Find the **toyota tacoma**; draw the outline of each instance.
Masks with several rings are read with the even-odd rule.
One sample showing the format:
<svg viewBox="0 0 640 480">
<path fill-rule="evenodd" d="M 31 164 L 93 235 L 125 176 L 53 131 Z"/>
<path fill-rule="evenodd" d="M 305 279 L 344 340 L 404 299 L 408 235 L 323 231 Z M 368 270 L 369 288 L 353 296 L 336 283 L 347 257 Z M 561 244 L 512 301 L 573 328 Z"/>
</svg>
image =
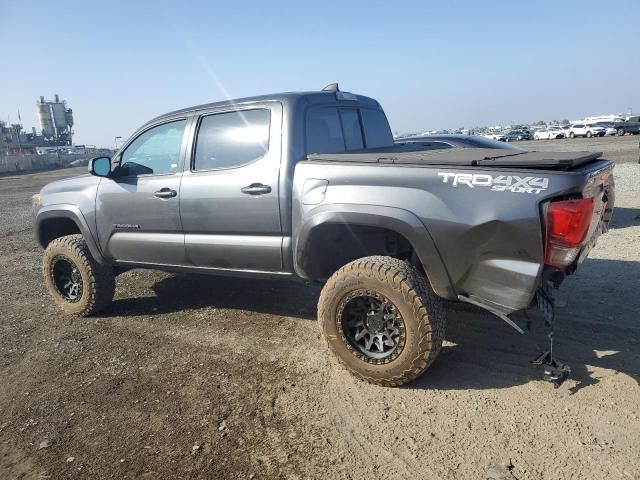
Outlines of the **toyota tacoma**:
<svg viewBox="0 0 640 480">
<path fill-rule="evenodd" d="M 549 349 L 538 358 L 547 379 L 559 384 L 570 371 L 552 356 L 553 288 L 574 273 L 610 220 L 614 203 L 613 163 L 589 152 L 553 153 L 494 148 L 426 148 L 418 142 L 395 144 L 385 113 L 376 99 L 341 91 L 334 83 L 321 91 L 270 95 L 196 106 L 163 115 L 142 126 L 112 157 L 92 158 L 88 174 L 47 184 L 33 199 L 36 238 L 43 249 L 43 279 L 56 304 L 69 315 L 88 316 L 105 309 L 113 299 L 116 275 L 130 268 L 149 268 L 177 272 L 297 278 L 323 285 L 318 305 L 318 320 L 329 349 L 352 374 L 374 384 L 396 386 L 413 380 L 431 365 L 440 351 L 445 334 L 445 300 L 467 302 L 488 311 L 523 333 L 513 313 L 537 307 L 549 330 Z"/>
</svg>

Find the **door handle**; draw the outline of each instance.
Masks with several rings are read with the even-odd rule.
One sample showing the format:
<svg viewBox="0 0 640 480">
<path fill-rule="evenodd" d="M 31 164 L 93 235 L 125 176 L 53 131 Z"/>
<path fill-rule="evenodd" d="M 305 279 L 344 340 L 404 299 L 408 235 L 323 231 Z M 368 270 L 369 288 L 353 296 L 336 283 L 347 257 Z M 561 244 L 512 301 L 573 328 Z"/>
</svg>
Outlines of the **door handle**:
<svg viewBox="0 0 640 480">
<path fill-rule="evenodd" d="M 153 194 L 155 197 L 165 199 L 172 198 L 177 196 L 177 192 L 176 191 L 169 188 L 163 188 Z"/>
<path fill-rule="evenodd" d="M 271 192 L 271 187 L 267 185 L 264 185 L 260 183 L 252 183 L 250 186 L 246 186 L 241 189 L 242 193 L 253 195 L 259 195 L 269 193 Z"/>
</svg>

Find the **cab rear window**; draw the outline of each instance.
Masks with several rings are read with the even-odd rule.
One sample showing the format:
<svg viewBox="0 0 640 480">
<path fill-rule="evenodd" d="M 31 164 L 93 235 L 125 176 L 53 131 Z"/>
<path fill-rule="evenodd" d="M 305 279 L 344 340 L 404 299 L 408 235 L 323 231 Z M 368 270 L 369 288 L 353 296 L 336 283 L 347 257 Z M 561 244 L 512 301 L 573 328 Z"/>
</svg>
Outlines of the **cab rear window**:
<svg viewBox="0 0 640 480">
<path fill-rule="evenodd" d="M 387 146 L 393 145 L 393 139 L 389 125 L 384 113 L 380 110 L 365 108 L 339 107 L 323 107 L 313 107 L 308 110 L 306 121 L 306 153 L 335 153 Z"/>
<path fill-rule="evenodd" d="M 367 148 L 374 148 L 394 145 L 392 133 L 385 115 L 382 111 L 370 109 L 361 109 L 362 121 Z"/>
</svg>

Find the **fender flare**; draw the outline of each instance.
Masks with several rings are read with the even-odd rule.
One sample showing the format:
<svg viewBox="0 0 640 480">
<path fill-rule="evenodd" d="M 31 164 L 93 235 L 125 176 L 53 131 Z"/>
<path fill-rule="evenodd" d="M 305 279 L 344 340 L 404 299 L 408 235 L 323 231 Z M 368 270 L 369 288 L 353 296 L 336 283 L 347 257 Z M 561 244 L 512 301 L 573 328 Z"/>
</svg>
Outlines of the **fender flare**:
<svg viewBox="0 0 640 480">
<path fill-rule="evenodd" d="M 349 224 L 365 226 L 380 227 L 396 232 L 406 238 L 412 246 L 424 268 L 430 283 L 435 293 L 441 297 L 453 299 L 457 298 L 447 270 L 433 239 L 426 227 L 418 217 L 410 211 L 396 207 L 358 204 L 327 204 L 316 207 L 305 215 L 305 221 L 294 233 L 294 269 L 298 275 L 304 278 L 309 278 L 302 266 L 306 248 L 315 228 L 327 224 Z"/>
<path fill-rule="evenodd" d="M 64 218 L 72 220 L 78 227 L 94 259 L 99 263 L 104 263 L 104 258 L 96 240 L 87 222 L 79 208 L 75 205 L 67 204 L 55 204 L 41 207 L 36 213 L 35 222 L 35 232 L 36 240 L 41 247 L 45 249 L 43 238 L 41 225 L 44 220 L 59 218 Z"/>
</svg>

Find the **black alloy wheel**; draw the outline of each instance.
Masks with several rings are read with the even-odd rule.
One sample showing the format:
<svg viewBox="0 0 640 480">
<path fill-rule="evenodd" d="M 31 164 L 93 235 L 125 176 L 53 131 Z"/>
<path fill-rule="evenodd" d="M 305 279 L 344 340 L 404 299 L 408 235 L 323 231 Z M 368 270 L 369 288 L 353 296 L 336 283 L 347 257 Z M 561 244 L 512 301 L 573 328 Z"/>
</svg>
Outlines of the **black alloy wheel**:
<svg viewBox="0 0 640 480">
<path fill-rule="evenodd" d="M 83 290 L 83 282 L 81 274 L 77 266 L 68 258 L 59 254 L 53 260 L 51 264 L 51 274 L 53 282 L 59 294 L 67 301 L 73 303 L 78 302 L 82 296 Z"/>
<path fill-rule="evenodd" d="M 379 293 L 368 290 L 356 290 L 343 298 L 338 307 L 337 320 L 340 324 L 340 330 L 344 338 L 353 349 L 353 353 L 363 360 L 372 363 L 377 364 L 390 362 L 400 354 L 405 343 L 405 327 L 403 318 L 394 304 L 388 299 Z"/>
</svg>

